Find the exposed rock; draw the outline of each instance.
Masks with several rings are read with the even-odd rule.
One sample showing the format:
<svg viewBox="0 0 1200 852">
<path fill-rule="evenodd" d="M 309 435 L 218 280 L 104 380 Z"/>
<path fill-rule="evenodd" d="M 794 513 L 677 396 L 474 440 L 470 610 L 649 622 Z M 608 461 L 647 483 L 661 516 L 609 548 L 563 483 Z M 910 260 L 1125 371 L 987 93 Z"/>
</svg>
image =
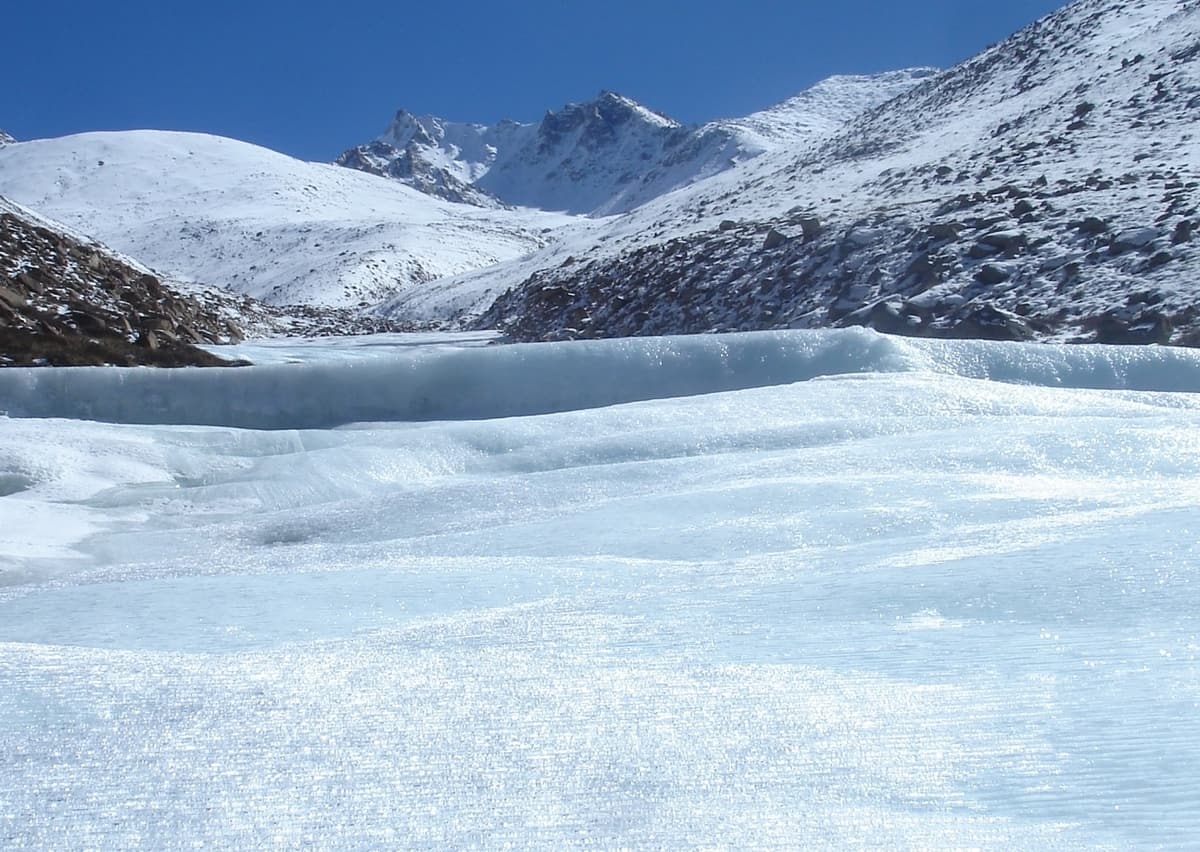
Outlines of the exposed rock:
<svg viewBox="0 0 1200 852">
<path fill-rule="evenodd" d="M 981 283 L 988 285 L 997 285 L 1009 280 L 1012 276 L 1012 271 L 1007 267 L 997 264 L 984 264 L 979 269 L 976 276 Z"/>
<path fill-rule="evenodd" d="M 801 227 L 803 236 L 806 241 L 815 239 L 820 236 L 823 230 L 822 223 L 818 217 L 812 216 L 802 216 L 794 220 L 797 225 Z"/>
<path fill-rule="evenodd" d="M 88 245 L 0 198 L 0 338 L 0 366 L 132 364 L 217 366 L 231 363 L 179 339 L 179 316 L 192 317 L 188 337 L 191 342 L 219 343 L 231 340 L 225 318 L 207 310 L 192 298 L 169 290 L 154 276 L 137 269 L 98 246 Z"/>
<path fill-rule="evenodd" d="M 951 336 L 969 339 L 982 339 L 1006 341 L 1025 341 L 1034 338 L 1034 331 L 1027 321 L 1014 314 L 1003 311 L 991 305 L 985 305 L 972 311 L 955 325 L 951 331 Z"/>
<path fill-rule="evenodd" d="M 768 232 L 764 241 L 762 248 L 768 251 L 779 247 L 786 243 L 788 239 L 783 233 L 771 227 Z"/>
<path fill-rule="evenodd" d="M 1076 225 L 1077 229 L 1084 234 L 1097 235 L 1107 232 L 1109 227 L 1107 222 L 1102 219 L 1095 217 L 1087 217 Z"/>
<path fill-rule="evenodd" d="M 931 239 L 940 241 L 951 240 L 956 240 L 965 228 L 964 224 L 957 222 L 938 222 L 927 227 L 926 232 Z"/>
<path fill-rule="evenodd" d="M 1007 254 L 1013 255 L 1024 251 L 1028 243 L 1028 239 L 1023 233 L 1015 231 L 995 231 L 978 237 L 978 242 L 983 245 L 992 247 Z"/>
<path fill-rule="evenodd" d="M 1143 227 L 1123 231 L 1116 235 L 1110 243 L 1110 252 L 1116 256 L 1130 251 L 1143 249 L 1147 247 L 1161 236 L 1158 229 L 1151 227 Z"/>
<path fill-rule="evenodd" d="M 1131 320 L 1124 320 L 1114 312 L 1106 313 L 1094 321 L 1095 333 L 1095 341 L 1102 344 L 1127 345 L 1168 344 L 1175 329 L 1170 318 L 1156 311 L 1148 311 Z"/>
</svg>

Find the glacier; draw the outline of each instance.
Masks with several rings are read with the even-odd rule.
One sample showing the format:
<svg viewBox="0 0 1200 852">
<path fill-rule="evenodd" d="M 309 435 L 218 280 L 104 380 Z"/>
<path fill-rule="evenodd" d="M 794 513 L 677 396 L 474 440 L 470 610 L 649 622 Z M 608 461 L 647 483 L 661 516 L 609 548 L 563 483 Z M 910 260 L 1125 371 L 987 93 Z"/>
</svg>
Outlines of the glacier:
<svg viewBox="0 0 1200 852">
<path fill-rule="evenodd" d="M 908 340 L 849 330 L 494 346 L 488 334 L 248 343 L 237 351 L 258 366 L 221 371 L 82 369 L 0 370 L 0 702 L 0 847 L 57 849 L 306 846 L 317 848 L 542 847 L 1188 848 L 1200 831 L 1200 701 L 1197 513 L 1200 489 L 1200 355 L 1189 350 Z"/>
</svg>

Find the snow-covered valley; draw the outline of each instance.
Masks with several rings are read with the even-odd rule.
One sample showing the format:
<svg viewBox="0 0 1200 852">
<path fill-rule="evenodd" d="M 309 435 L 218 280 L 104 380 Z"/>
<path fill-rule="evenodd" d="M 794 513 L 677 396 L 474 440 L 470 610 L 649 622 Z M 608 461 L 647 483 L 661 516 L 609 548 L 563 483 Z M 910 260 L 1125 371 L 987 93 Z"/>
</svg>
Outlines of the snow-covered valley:
<svg viewBox="0 0 1200 852">
<path fill-rule="evenodd" d="M 537 124 L 505 121 L 489 126 L 399 112 L 380 138 L 346 151 L 335 164 L 303 162 L 247 143 L 194 133 L 127 130 L 0 145 L 0 194 L 128 254 L 169 280 L 220 287 L 276 305 L 347 309 L 369 328 L 500 329 L 523 341 L 856 325 L 921 337 L 1198 345 L 1200 320 L 1195 281 L 1200 273 L 1200 152 L 1194 112 L 1200 101 L 1200 6 L 1191 0 L 1077 0 L 953 68 L 832 77 L 764 111 L 688 127 L 612 91 L 547 113 Z"/>
<path fill-rule="evenodd" d="M 954 68 L 833 77 L 764 111 L 687 126 L 615 92 L 548 111 L 540 121 L 473 124 L 400 111 L 381 136 L 325 164 L 202 133 L 139 129 L 18 141 L 0 131 L 0 365 L 0 388 L 0 849 L 412 848 L 1191 849 L 1200 837 L 1200 63 L 1200 0 L 1077 0 Z M 49 364 L 225 365 L 230 369 L 58 367 Z"/>
<path fill-rule="evenodd" d="M 911 341 L 851 330 L 489 347 L 486 335 L 245 344 L 238 352 L 263 366 L 216 372 L 46 368 L 0 371 L 0 573 L 0 845 L 14 848 L 363 847 L 563 847 L 1187 848 L 1200 831 L 1198 513 L 1200 497 L 1200 355 L 1186 350 Z M 316 403 L 373 418 L 344 426 L 309 419 Z"/>
</svg>

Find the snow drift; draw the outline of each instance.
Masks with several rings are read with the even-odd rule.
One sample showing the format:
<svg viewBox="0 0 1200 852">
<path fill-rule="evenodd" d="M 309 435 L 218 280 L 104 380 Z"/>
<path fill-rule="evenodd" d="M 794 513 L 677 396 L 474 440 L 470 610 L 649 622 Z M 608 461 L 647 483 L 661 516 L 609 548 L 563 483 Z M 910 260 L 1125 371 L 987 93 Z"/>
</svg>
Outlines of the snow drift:
<svg viewBox="0 0 1200 852">
<path fill-rule="evenodd" d="M 482 349 L 402 349 L 364 361 L 256 366 L 233 371 L 173 371 L 31 368 L 0 371 L 0 410 L 13 417 L 58 417 L 130 423 L 189 424 L 264 429 L 318 429 L 357 422 L 483 419 L 552 413 L 652 399 L 687 396 L 792 383 L 827 376 L 861 373 L 929 371 L 980 379 L 1055 387 L 1200 392 L 1200 352 L 1170 348 L 1084 347 L 1009 344 L 980 341 L 931 341 L 888 337 L 860 329 L 826 331 L 797 331 L 519 345 Z"/>
</svg>

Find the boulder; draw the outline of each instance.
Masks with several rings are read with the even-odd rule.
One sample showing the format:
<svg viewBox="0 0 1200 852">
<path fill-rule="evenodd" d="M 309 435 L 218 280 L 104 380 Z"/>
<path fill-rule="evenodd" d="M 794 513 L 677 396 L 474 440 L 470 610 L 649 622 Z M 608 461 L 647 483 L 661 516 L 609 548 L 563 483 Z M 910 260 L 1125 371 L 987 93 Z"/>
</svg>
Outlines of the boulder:
<svg viewBox="0 0 1200 852">
<path fill-rule="evenodd" d="M 907 303 L 898 304 L 893 301 L 883 301 L 872 306 L 865 324 L 882 333 L 910 336 L 921 336 L 924 332 L 924 318 L 918 310 Z"/>
<path fill-rule="evenodd" d="M 975 243 L 968 251 L 968 257 L 972 259 L 978 260 L 992 257 L 1000 253 L 1000 249 L 992 245 L 981 243 Z"/>
<path fill-rule="evenodd" d="M 762 246 L 763 250 L 770 251 L 783 245 L 788 241 L 788 237 L 774 228 L 770 228 Z"/>
<path fill-rule="evenodd" d="M 800 216 L 793 219 L 793 222 L 801 228 L 803 237 L 806 241 L 818 238 L 823 230 L 823 226 L 819 218 L 812 216 Z"/>
<path fill-rule="evenodd" d="M 1039 272 L 1044 274 L 1055 272 L 1067 266 L 1073 262 L 1078 261 L 1081 256 L 1076 254 L 1065 254 L 1048 258 L 1041 263 L 1039 267 Z"/>
<path fill-rule="evenodd" d="M 1018 231 L 995 231 L 978 237 L 978 243 L 983 245 L 992 247 L 1011 255 L 1019 253 L 1027 247 L 1028 241 L 1026 235 Z"/>
<path fill-rule="evenodd" d="M 1110 254 L 1119 255 L 1130 251 L 1145 249 L 1161 236 L 1158 228 L 1148 227 L 1124 230 L 1112 238 L 1109 248 Z"/>
<path fill-rule="evenodd" d="M 1029 324 L 1019 316 L 985 304 L 975 309 L 953 326 L 950 332 L 952 337 L 967 339 L 980 339 L 1004 341 L 1025 341 L 1033 338 L 1033 331 Z"/>
<path fill-rule="evenodd" d="M 1003 283 L 1011 278 L 1013 273 L 1008 267 L 998 264 L 983 264 L 976 274 L 977 280 L 986 285 L 993 286 Z"/>
<path fill-rule="evenodd" d="M 845 249 L 851 251 L 867 247 L 878 241 L 881 237 L 880 231 L 868 228 L 859 227 L 855 227 L 848 232 L 843 242 Z"/>
<path fill-rule="evenodd" d="M 925 231 L 931 239 L 938 240 L 952 240 L 957 239 L 965 227 L 962 223 L 952 221 L 931 224 Z"/>
<path fill-rule="evenodd" d="M 1157 311 L 1146 311 L 1134 319 L 1127 321 L 1110 312 L 1100 317 L 1095 324 L 1095 341 L 1102 344 L 1119 345 L 1138 345 L 1165 344 L 1169 342 L 1174 330 L 1173 324 L 1169 317 Z"/>
<path fill-rule="evenodd" d="M 0 303 L 4 303 L 12 308 L 20 308 L 25 306 L 27 302 L 24 296 L 15 290 L 6 287 L 0 286 Z"/>
</svg>

